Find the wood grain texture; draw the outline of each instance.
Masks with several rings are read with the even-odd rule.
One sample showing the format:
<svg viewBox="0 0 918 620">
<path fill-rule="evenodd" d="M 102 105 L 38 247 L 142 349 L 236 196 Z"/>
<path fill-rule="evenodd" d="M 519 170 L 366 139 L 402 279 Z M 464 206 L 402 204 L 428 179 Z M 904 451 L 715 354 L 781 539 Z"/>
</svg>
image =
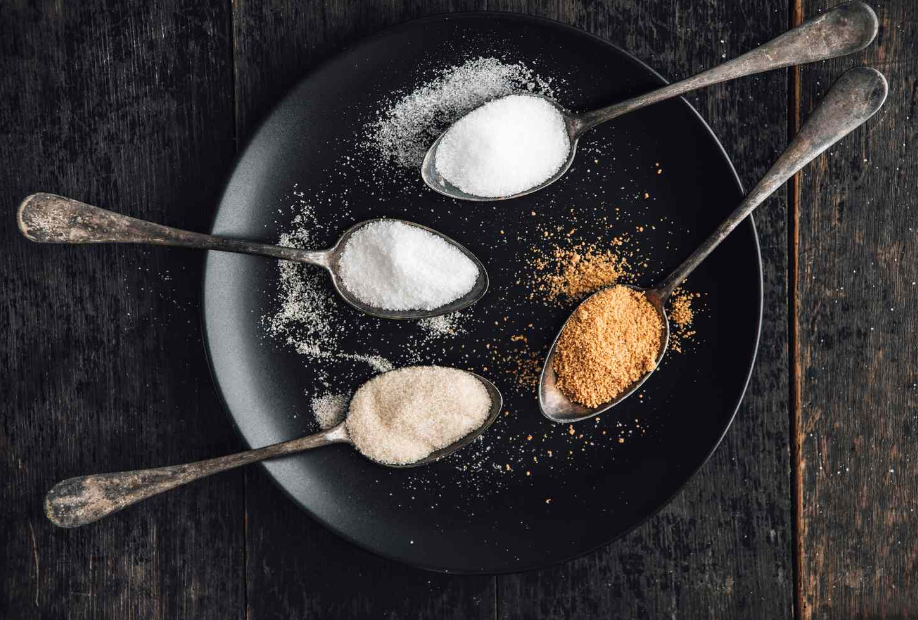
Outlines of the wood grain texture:
<svg viewBox="0 0 918 620">
<path fill-rule="evenodd" d="M 805 171 L 800 181 L 798 305 L 800 408 L 797 428 L 801 477 L 802 511 L 801 617 L 806 618 L 918 618 L 918 460 L 914 457 L 918 424 L 918 352 L 914 338 L 918 325 L 918 264 L 911 258 L 918 249 L 918 194 L 915 189 L 918 161 L 913 146 L 918 95 L 918 6 L 913 2 L 887 2 L 874 4 L 882 24 L 877 43 L 858 56 L 804 68 L 801 73 L 801 109 L 805 116 L 838 75 L 851 66 L 866 64 L 881 70 L 889 80 L 890 94 L 883 111 Z M 833 2 L 803 0 L 804 16 L 813 15 Z"/>
<path fill-rule="evenodd" d="M 763 207 L 758 218 L 765 265 L 766 306 L 763 344 L 747 400 L 721 450 L 668 509 L 622 542 L 560 567 L 518 575 L 489 578 L 437 576 L 407 569 L 356 550 L 299 514 L 257 471 L 247 472 L 247 519 L 248 613 L 252 618 L 304 616 L 339 617 L 469 617 L 533 618 L 656 617 L 682 611 L 690 617 L 787 617 L 792 611 L 787 324 L 787 196 L 782 192 Z M 302 74 L 349 43 L 389 25 L 420 16 L 456 10 L 489 9 L 517 11 L 552 18 L 588 30 L 630 50 L 672 79 L 685 77 L 749 49 L 786 30 L 789 11 L 784 1 L 767 8 L 738 7 L 728 2 L 677 2 L 675 6 L 655 7 L 626 0 L 553 3 L 519 1 L 359 3 L 338 0 L 310 3 L 237 1 L 235 22 L 237 133 L 246 137 L 274 102 Z M 713 125 L 749 187 L 785 147 L 787 130 L 787 73 L 781 71 L 704 91 L 690 99 Z M 355 577 L 355 587 L 343 592 L 337 583 Z M 281 574 L 299 574 L 300 580 L 278 579 Z"/>
<path fill-rule="evenodd" d="M 182 251 L 128 247 L 58 247 L 34 245 L 20 236 L 14 224 L 16 206 L 29 192 L 51 190 L 128 214 L 191 229 L 206 230 L 233 151 L 232 70 L 229 4 L 222 2 L 13 2 L 0 3 L 0 186 L 4 226 L 0 227 L 0 369 L 0 468 L 0 618 L 234 618 L 244 613 L 242 476 L 232 474 L 206 481 L 73 532 L 53 527 L 42 515 L 42 496 L 55 482 L 72 475 L 161 465 L 221 454 L 238 448 L 209 378 L 199 329 L 200 255 Z"/>
</svg>

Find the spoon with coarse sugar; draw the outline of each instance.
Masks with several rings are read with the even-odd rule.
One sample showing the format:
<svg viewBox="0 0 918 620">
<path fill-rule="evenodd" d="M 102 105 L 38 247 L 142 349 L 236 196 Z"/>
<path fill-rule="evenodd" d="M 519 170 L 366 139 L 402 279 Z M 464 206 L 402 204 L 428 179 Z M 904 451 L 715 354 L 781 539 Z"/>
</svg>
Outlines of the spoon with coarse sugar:
<svg viewBox="0 0 918 620">
<path fill-rule="evenodd" d="M 694 90 L 746 76 L 795 65 L 821 61 L 849 54 L 864 48 L 874 40 L 879 26 L 876 14 L 865 2 L 855 1 L 838 5 L 778 37 L 741 56 L 694 76 L 622 102 L 600 109 L 579 113 L 570 112 L 551 99 L 533 94 L 511 95 L 488 102 L 459 119 L 429 147 L 421 168 L 422 178 L 430 188 L 449 197 L 473 201 L 503 200 L 522 196 L 541 190 L 561 178 L 572 167 L 579 139 L 593 128 L 623 115 Z"/>
<path fill-rule="evenodd" d="M 330 273 L 334 289 L 348 304 L 371 316 L 390 319 L 422 319 L 446 314 L 471 306 L 487 292 L 489 281 L 485 266 L 465 247 L 446 236 L 422 225 L 395 219 L 377 219 L 364 221 L 349 228 L 331 249 L 314 251 L 186 231 L 141 220 L 50 193 L 39 193 L 28 196 L 21 204 L 17 215 L 19 228 L 23 235 L 34 242 L 66 244 L 119 243 L 149 244 L 259 255 L 320 266 Z"/>
<path fill-rule="evenodd" d="M 380 465 L 396 468 L 416 467 L 431 464 L 454 453 L 479 438 L 497 418 L 503 406 L 502 396 L 494 384 L 479 375 L 464 370 L 435 366 L 418 366 L 402 368 L 378 375 L 361 386 L 353 396 L 345 420 L 333 427 L 315 434 L 235 454 L 193 463 L 142 470 L 81 476 L 65 480 L 55 485 L 46 495 L 44 505 L 46 516 L 57 526 L 71 528 L 88 524 L 150 497 L 213 474 L 273 458 L 292 455 L 337 443 L 350 444 L 365 457 Z"/>
<path fill-rule="evenodd" d="M 564 324 L 547 354 L 538 389 L 539 405 L 544 416 L 558 423 L 572 423 L 596 416 L 616 406 L 638 390 L 660 364 L 667 349 L 670 331 L 665 302 L 685 280 L 743 220 L 806 165 L 877 113 L 887 99 L 888 87 L 885 77 L 876 69 L 860 67 L 845 72 L 831 87 L 786 149 L 739 205 L 683 262 L 662 281 L 650 288 L 618 284 L 595 293 L 582 302 Z"/>
</svg>

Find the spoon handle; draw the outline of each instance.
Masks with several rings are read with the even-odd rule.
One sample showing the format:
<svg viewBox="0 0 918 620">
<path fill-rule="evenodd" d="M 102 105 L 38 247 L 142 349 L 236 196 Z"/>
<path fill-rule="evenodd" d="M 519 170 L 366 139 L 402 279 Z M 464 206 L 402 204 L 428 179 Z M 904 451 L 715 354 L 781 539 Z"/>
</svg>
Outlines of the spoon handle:
<svg viewBox="0 0 918 620">
<path fill-rule="evenodd" d="M 575 117 L 575 131 L 578 135 L 602 123 L 622 115 L 664 100 L 685 94 L 690 91 L 738 78 L 789 66 L 814 62 L 842 56 L 863 49 L 872 42 L 878 32 L 878 21 L 875 12 L 866 4 L 858 0 L 839 5 L 743 55 L 692 77 L 629 100 Z"/>
<path fill-rule="evenodd" d="M 326 266 L 325 253 L 304 250 L 186 231 L 141 220 L 50 193 L 37 193 L 29 196 L 21 203 L 17 215 L 19 228 L 23 235 L 32 241 L 42 243 L 86 244 L 93 243 L 137 243 L 223 251 L 259 255 Z"/>
<path fill-rule="evenodd" d="M 861 67 L 847 71 L 835 82 L 787 148 L 754 188 L 747 195 L 739 206 L 656 290 L 661 299 L 665 300 L 732 230 L 756 208 L 802 168 L 835 143 L 872 117 L 882 106 L 887 96 L 888 86 L 885 77 L 876 69 Z"/>
<path fill-rule="evenodd" d="M 88 524 L 147 498 L 210 475 L 279 456 L 292 454 L 333 443 L 350 442 L 346 428 L 343 423 L 326 431 L 253 450 L 188 464 L 133 471 L 92 475 L 71 478 L 58 483 L 47 493 L 44 503 L 45 514 L 51 522 L 60 527 L 71 528 Z"/>
</svg>

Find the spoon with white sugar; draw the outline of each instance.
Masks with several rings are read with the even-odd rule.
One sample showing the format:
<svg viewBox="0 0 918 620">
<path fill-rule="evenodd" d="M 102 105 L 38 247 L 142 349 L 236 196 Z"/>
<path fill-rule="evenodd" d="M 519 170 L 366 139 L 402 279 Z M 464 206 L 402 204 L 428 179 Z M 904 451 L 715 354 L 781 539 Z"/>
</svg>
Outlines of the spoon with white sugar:
<svg viewBox="0 0 918 620">
<path fill-rule="evenodd" d="M 610 393 L 610 401 L 591 407 L 574 401 L 558 386 L 559 372 L 556 361 L 560 341 L 573 317 L 578 316 L 577 309 L 567 321 L 549 350 L 541 375 L 538 394 L 541 411 L 550 420 L 563 423 L 577 422 L 597 415 L 614 407 L 636 391 L 659 365 L 667 349 L 669 334 L 669 326 L 664 304 L 672 293 L 717 246 L 751 213 L 787 181 L 806 165 L 845 136 L 864 123 L 882 107 L 888 92 L 888 86 L 883 74 L 873 69 L 861 67 L 846 72 L 832 86 L 783 153 L 736 209 L 688 258 L 660 283 L 651 288 L 627 287 L 641 294 L 657 314 L 662 325 L 659 351 L 649 370 L 617 393 Z M 604 289 L 581 303 L 578 309 L 609 289 Z M 602 366 L 603 358 L 599 358 L 597 366 Z"/>
<path fill-rule="evenodd" d="M 47 493 L 44 503 L 45 514 L 51 522 L 60 527 L 71 528 L 86 525 L 150 497 L 216 473 L 278 457 L 291 455 L 315 448 L 340 443 L 350 444 L 379 465 L 400 468 L 426 465 L 450 455 L 474 441 L 493 423 L 501 411 L 503 403 L 499 390 L 489 381 L 473 373 L 450 368 L 430 367 L 401 368 L 379 375 L 360 388 L 353 398 L 356 403 L 363 391 L 373 392 L 355 408 L 353 402 L 346 421 L 320 433 L 240 453 L 188 464 L 141 470 L 74 477 L 58 483 Z M 403 418 L 393 427 L 404 433 L 407 426 L 430 447 L 440 445 L 430 438 L 429 417 L 439 415 L 437 430 L 454 439 L 444 447 L 419 451 L 415 444 L 402 451 L 411 461 L 385 462 L 372 457 L 392 454 L 393 446 L 377 445 L 387 439 L 373 432 L 385 426 L 373 422 L 373 405 L 405 391 L 413 382 L 428 389 L 416 402 L 401 401 Z M 421 406 L 423 415 L 412 415 L 411 405 Z M 361 419 L 351 432 L 349 424 L 356 415 Z M 404 444 L 389 440 L 396 450 Z M 445 382 L 449 383 L 450 389 L 442 388 Z"/>
<path fill-rule="evenodd" d="M 863 49 L 872 42 L 878 32 L 878 20 L 873 10 L 861 1 L 841 4 L 739 57 L 692 77 L 607 107 L 583 113 L 572 113 L 548 98 L 532 94 L 512 95 L 486 103 L 457 121 L 432 144 L 421 167 L 422 178 L 430 188 L 449 197 L 474 201 L 502 200 L 526 195 L 540 190 L 562 177 L 572 165 L 579 140 L 585 133 L 599 125 L 628 113 L 700 88 L 780 68 L 838 57 Z"/>
<path fill-rule="evenodd" d="M 23 235 L 33 242 L 75 244 L 106 243 L 137 243 L 222 251 L 264 256 L 321 266 L 330 273 L 335 290 L 348 304 L 369 315 L 390 319 L 417 319 L 438 316 L 466 308 L 481 298 L 488 289 L 489 279 L 484 266 L 469 250 L 443 234 L 418 224 L 396 219 L 377 219 L 361 222 L 348 229 L 331 249 L 313 251 L 185 231 L 126 216 L 54 194 L 37 193 L 27 197 L 20 205 L 17 216 L 19 228 Z"/>
</svg>

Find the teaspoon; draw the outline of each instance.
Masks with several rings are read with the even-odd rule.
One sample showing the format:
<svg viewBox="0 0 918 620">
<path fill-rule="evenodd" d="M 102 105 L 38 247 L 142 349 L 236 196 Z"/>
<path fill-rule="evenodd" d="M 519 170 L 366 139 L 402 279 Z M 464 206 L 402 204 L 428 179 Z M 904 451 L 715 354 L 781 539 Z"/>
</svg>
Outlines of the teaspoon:
<svg viewBox="0 0 918 620">
<path fill-rule="evenodd" d="M 36 193 L 27 197 L 20 205 L 17 216 L 19 228 L 23 235 L 34 242 L 76 244 L 103 243 L 137 243 L 233 252 L 263 256 L 321 266 L 329 272 L 336 292 L 350 305 L 371 316 L 390 319 L 421 319 L 450 313 L 467 307 L 479 300 L 487 292 L 489 281 L 485 267 L 474 254 L 452 239 L 430 228 L 409 221 L 390 219 L 372 219 L 357 224 L 346 230 L 333 247 L 327 250 L 312 251 L 186 231 L 149 222 L 120 214 L 50 193 Z M 398 222 L 428 231 L 452 245 L 475 263 L 479 275 L 472 289 L 460 298 L 431 310 L 390 310 L 372 306 L 363 302 L 344 285 L 339 273 L 339 261 L 344 248 L 351 236 L 366 225 L 379 221 Z"/>
<path fill-rule="evenodd" d="M 581 113 L 571 113 L 552 100 L 535 94 L 552 104 L 564 119 L 570 145 L 567 159 L 549 179 L 524 191 L 511 195 L 499 197 L 484 197 L 466 193 L 445 179 L 436 168 L 437 149 L 449 129 L 436 140 L 427 152 L 421 168 L 422 178 L 431 189 L 452 198 L 474 201 L 506 200 L 536 192 L 555 182 L 569 170 L 574 160 L 579 139 L 588 131 L 603 123 L 656 103 L 679 96 L 694 90 L 735 79 L 785 67 L 839 57 L 863 49 L 872 42 L 878 31 L 878 19 L 872 8 L 859 0 L 838 5 L 774 39 L 732 60 L 690 78 L 668 85 L 646 94 L 597 110 Z"/>
<path fill-rule="evenodd" d="M 884 76 L 874 69 L 861 67 L 847 71 L 835 82 L 787 148 L 760 181 L 749 193 L 734 212 L 677 268 L 662 282 L 652 288 L 628 287 L 644 294 L 657 312 L 664 326 L 659 353 L 654 364 L 654 369 L 658 366 L 668 348 L 669 324 L 664 305 L 671 294 L 714 249 L 757 207 L 809 162 L 870 118 L 881 108 L 887 96 L 888 86 Z M 538 396 L 542 414 L 552 421 L 566 423 L 581 421 L 599 414 L 615 406 L 637 390 L 647 379 L 653 371 L 647 373 L 614 399 L 595 408 L 590 408 L 572 401 L 557 387 L 554 366 L 554 355 L 565 323 L 549 350 L 541 375 Z"/>
<path fill-rule="evenodd" d="M 150 497 L 213 474 L 273 458 L 292 455 L 311 449 L 338 443 L 353 444 L 345 421 L 333 427 L 315 434 L 268 446 L 235 454 L 187 464 L 132 471 L 91 475 L 69 478 L 58 483 L 45 495 L 44 508 L 47 518 L 58 527 L 73 528 L 91 523 Z M 474 441 L 493 423 L 501 411 L 503 403 L 501 394 L 495 385 L 479 375 L 469 372 L 482 383 L 489 393 L 491 404 L 488 416 L 481 426 L 452 444 L 434 452 L 422 460 L 403 465 L 379 464 L 395 468 L 408 468 L 426 465 L 450 455 Z"/>
</svg>

